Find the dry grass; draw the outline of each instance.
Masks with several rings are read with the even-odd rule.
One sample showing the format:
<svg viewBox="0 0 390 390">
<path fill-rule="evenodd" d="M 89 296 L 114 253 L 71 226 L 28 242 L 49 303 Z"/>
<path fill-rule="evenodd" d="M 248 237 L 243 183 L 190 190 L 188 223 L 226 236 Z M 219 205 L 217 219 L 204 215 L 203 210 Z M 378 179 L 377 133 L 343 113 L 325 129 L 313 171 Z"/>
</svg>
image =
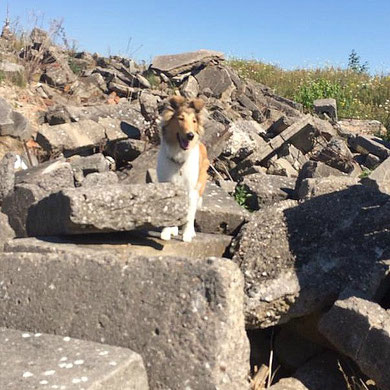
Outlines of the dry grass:
<svg viewBox="0 0 390 390">
<path fill-rule="evenodd" d="M 373 119 L 380 120 L 388 130 L 388 134 L 390 138 L 390 75 L 371 75 L 365 72 L 358 72 L 352 69 L 344 69 L 330 66 L 316 69 L 297 69 L 289 71 L 273 65 L 254 60 L 231 59 L 229 63 L 242 77 L 254 80 L 270 87 L 278 94 L 302 103 L 306 109 L 310 111 L 313 101 L 318 98 L 334 97 L 337 101 L 339 118 Z"/>
</svg>

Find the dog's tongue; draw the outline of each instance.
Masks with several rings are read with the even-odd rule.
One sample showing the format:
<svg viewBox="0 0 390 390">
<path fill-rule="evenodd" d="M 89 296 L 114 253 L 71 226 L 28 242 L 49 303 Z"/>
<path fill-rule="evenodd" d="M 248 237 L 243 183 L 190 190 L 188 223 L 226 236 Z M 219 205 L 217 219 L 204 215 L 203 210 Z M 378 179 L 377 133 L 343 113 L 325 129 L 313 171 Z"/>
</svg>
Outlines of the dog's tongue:
<svg viewBox="0 0 390 390">
<path fill-rule="evenodd" d="M 187 150 L 189 146 L 189 141 L 186 139 L 183 140 L 178 134 L 178 137 L 179 143 L 182 149 Z"/>
</svg>

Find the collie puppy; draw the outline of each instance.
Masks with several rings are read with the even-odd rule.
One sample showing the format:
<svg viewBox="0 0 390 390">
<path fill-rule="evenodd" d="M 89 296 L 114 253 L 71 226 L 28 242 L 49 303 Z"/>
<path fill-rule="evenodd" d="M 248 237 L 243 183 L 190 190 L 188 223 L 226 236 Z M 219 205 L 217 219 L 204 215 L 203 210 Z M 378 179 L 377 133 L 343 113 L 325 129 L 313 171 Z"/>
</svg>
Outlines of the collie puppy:
<svg viewBox="0 0 390 390">
<path fill-rule="evenodd" d="M 195 236 L 194 221 L 197 208 L 201 205 L 202 195 L 206 185 L 209 162 L 205 145 L 200 142 L 200 137 L 203 133 L 202 120 L 202 111 L 204 107 L 204 102 L 200 99 L 196 99 L 188 100 L 180 96 L 174 96 L 169 99 L 169 105 L 162 114 L 161 133 L 161 143 L 158 156 L 157 170 L 157 174 L 159 182 L 170 182 L 183 185 L 188 189 L 189 199 L 189 204 L 186 222 L 183 228 L 183 241 L 190 243 Z M 164 240 L 170 240 L 171 236 L 178 236 L 178 227 L 164 227 L 160 236 Z"/>
</svg>

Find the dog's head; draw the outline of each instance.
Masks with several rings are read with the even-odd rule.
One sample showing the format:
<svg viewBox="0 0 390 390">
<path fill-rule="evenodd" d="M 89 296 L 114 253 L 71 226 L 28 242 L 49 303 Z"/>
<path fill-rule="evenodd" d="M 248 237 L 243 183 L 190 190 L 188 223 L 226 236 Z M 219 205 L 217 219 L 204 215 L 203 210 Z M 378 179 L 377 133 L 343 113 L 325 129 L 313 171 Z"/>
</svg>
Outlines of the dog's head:
<svg viewBox="0 0 390 390">
<path fill-rule="evenodd" d="M 162 115 L 162 135 L 164 139 L 168 144 L 173 145 L 177 144 L 184 151 L 188 150 L 198 143 L 199 139 L 203 132 L 202 119 L 202 110 L 204 106 L 203 100 L 197 99 L 188 100 L 180 96 L 174 96 L 169 99 L 169 106 L 164 111 Z"/>
</svg>

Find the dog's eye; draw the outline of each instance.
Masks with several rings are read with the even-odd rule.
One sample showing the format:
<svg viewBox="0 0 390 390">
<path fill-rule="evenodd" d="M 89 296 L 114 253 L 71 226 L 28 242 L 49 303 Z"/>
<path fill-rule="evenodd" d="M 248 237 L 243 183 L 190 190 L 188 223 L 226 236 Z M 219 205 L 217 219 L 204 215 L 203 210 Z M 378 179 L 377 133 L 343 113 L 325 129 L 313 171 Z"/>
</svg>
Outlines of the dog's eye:
<svg viewBox="0 0 390 390">
<path fill-rule="evenodd" d="M 197 123 L 197 121 L 194 117 L 193 122 L 193 123 Z"/>
<path fill-rule="evenodd" d="M 179 121 L 183 121 L 184 119 L 185 118 L 181 116 L 179 117 L 178 118 Z"/>
</svg>

